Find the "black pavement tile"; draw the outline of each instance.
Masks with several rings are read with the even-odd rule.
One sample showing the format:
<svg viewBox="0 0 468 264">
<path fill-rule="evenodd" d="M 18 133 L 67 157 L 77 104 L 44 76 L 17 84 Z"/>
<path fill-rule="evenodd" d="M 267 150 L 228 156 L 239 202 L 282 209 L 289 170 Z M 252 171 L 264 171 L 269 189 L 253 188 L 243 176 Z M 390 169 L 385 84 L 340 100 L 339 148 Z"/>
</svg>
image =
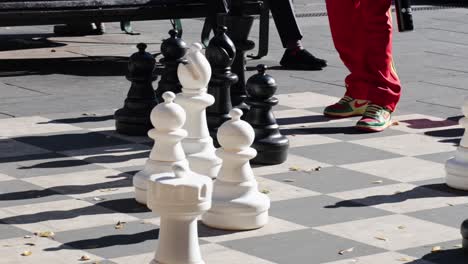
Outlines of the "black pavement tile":
<svg viewBox="0 0 468 264">
<path fill-rule="evenodd" d="M 282 201 L 272 202 L 270 211 L 270 215 L 296 223 L 304 226 L 313 227 L 356 220 L 361 219 L 388 215 L 392 213 L 372 207 L 365 206 L 351 202 L 345 201 L 325 195 L 320 195 L 311 197 L 301 198 Z M 334 206 L 341 203 L 347 206 Z"/>
<path fill-rule="evenodd" d="M 400 251 L 401 253 L 436 264 L 464 264 L 468 263 L 468 254 L 464 250 L 460 248 L 461 243 L 461 239 L 459 240 L 451 241 L 443 243 L 439 243 L 436 245 L 429 245 L 417 247 Z M 431 252 L 434 246 L 438 246 L 442 248 L 442 251 Z"/>
<path fill-rule="evenodd" d="M 336 143 L 323 144 L 316 146 L 309 146 L 294 148 L 290 149 L 291 154 L 297 155 L 322 162 L 335 165 L 339 165 L 387 159 L 402 157 L 399 155 L 381 150 L 347 142 L 340 142 Z"/>
<path fill-rule="evenodd" d="M 49 189 L 43 189 L 42 187 L 26 182 L 19 180 L 13 180 L 9 181 L 5 181 L 1 182 L 0 187 L 0 207 L 7 207 L 32 204 L 36 203 L 40 203 L 70 199 L 72 198 L 61 194 L 53 190 Z"/>
<path fill-rule="evenodd" d="M 344 238 L 339 237 L 316 230 L 310 229 L 302 230 L 237 240 L 230 241 L 221 243 L 223 246 L 280 264 L 305 263 L 322 263 L 329 262 L 384 252 L 384 250 Z M 347 248 L 355 248 L 352 252 L 341 255 L 337 253 Z"/>
<path fill-rule="evenodd" d="M 39 176 L 45 176 L 78 172 L 84 172 L 94 170 L 105 169 L 102 167 L 89 162 L 60 154 L 54 153 L 48 153 L 46 154 L 40 154 L 23 156 L 19 157 L 0 159 L 0 172 L 17 178 L 25 178 Z"/>
<path fill-rule="evenodd" d="M 14 238 L 19 237 L 23 237 L 26 235 L 33 235 L 31 232 L 9 225 L 0 221 L 0 241 L 6 239 Z"/>
<path fill-rule="evenodd" d="M 431 222 L 445 225 L 453 227 L 458 229 L 463 221 L 468 218 L 468 203 L 464 204 L 450 206 L 448 203 L 446 207 L 427 210 L 421 211 L 416 212 L 407 214 L 408 215 L 414 217 Z"/>
<path fill-rule="evenodd" d="M 54 134 L 35 136 L 27 136 L 23 137 L 15 138 L 15 140 L 32 145 L 38 146 L 46 149 L 59 152 L 60 151 L 74 150 L 91 148 L 95 148 L 109 146 L 113 146 L 127 144 L 131 144 L 132 142 L 127 141 L 120 139 L 115 138 L 98 133 L 93 132 L 79 131 L 72 132 L 68 132 L 65 134 Z"/>
<path fill-rule="evenodd" d="M 154 252 L 156 248 L 159 234 L 159 227 L 152 224 L 139 221 L 124 223 L 122 228 L 116 230 L 115 225 L 106 225 L 83 229 L 66 231 L 56 233 L 54 239 L 64 245 L 58 247 L 45 249 L 45 251 L 56 251 L 68 247 L 84 250 L 92 254 L 108 259 Z"/>
<path fill-rule="evenodd" d="M 287 185 L 288 184 L 325 194 L 329 193 L 340 192 L 357 189 L 361 189 L 375 187 L 378 181 L 379 186 L 397 183 L 397 182 L 389 179 L 383 178 L 368 174 L 337 167 L 327 167 L 317 171 L 305 172 L 303 171 L 291 172 L 269 175 L 268 178 L 280 182 L 284 182 L 285 179 L 288 179 Z"/>
</svg>

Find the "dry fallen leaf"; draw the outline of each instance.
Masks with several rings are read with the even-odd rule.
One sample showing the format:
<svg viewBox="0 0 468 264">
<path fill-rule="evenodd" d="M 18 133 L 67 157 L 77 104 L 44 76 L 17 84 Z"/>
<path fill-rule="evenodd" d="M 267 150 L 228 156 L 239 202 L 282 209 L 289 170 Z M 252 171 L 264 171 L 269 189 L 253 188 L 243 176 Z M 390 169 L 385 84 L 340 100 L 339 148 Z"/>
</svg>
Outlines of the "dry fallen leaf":
<svg viewBox="0 0 468 264">
<path fill-rule="evenodd" d="M 293 166 L 288 169 L 291 171 L 298 171 L 301 169 L 299 167 Z"/>
<path fill-rule="evenodd" d="M 380 236 L 376 236 L 375 238 L 382 241 L 387 241 L 388 239 L 386 237 Z"/>
<path fill-rule="evenodd" d="M 29 235 L 25 235 L 24 238 L 31 238 L 33 237 Z"/>
<path fill-rule="evenodd" d="M 120 221 L 115 225 L 115 229 L 121 229 L 125 226 L 123 225 L 127 222 L 120 222 Z"/>
<path fill-rule="evenodd" d="M 395 120 L 393 120 L 392 126 L 398 126 L 399 125 L 399 121 Z"/>
<path fill-rule="evenodd" d="M 32 252 L 28 250 L 23 252 L 20 254 L 23 256 L 29 256 L 33 253 Z"/>
<path fill-rule="evenodd" d="M 396 260 L 404 262 L 413 261 L 413 259 L 406 257 L 402 257 Z"/>
<path fill-rule="evenodd" d="M 403 225 L 399 225 L 401 226 L 398 226 L 398 229 L 402 230 L 400 229 L 404 229 L 407 227 Z"/>
<path fill-rule="evenodd" d="M 41 237 L 51 237 L 55 236 L 55 233 L 51 231 L 44 231 L 42 232 L 38 232 L 34 234 L 38 236 Z"/>
<path fill-rule="evenodd" d="M 262 192 L 260 193 L 267 194 L 271 191 L 264 189 L 260 191 Z"/>
<path fill-rule="evenodd" d="M 87 255 L 83 255 L 82 257 L 81 255 L 80 261 L 85 261 L 90 260 L 90 257 Z"/>
<path fill-rule="evenodd" d="M 433 248 L 432 246 L 431 252 L 437 252 L 442 251 L 442 247 L 438 246 L 434 246 Z"/>
<path fill-rule="evenodd" d="M 35 246 L 37 244 L 33 243 L 25 243 L 25 245 L 31 246 Z"/>
<path fill-rule="evenodd" d="M 346 253 L 352 252 L 354 249 L 354 247 L 351 248 L 350 248 L 343 250 L 339 251 L 338 254 L 342 255 Z"/>
<path fill-rule="evenodd" d="M 446 204 L 449 206 L 454 206 L 454 204 L 448 203 Z"/>
</svg>

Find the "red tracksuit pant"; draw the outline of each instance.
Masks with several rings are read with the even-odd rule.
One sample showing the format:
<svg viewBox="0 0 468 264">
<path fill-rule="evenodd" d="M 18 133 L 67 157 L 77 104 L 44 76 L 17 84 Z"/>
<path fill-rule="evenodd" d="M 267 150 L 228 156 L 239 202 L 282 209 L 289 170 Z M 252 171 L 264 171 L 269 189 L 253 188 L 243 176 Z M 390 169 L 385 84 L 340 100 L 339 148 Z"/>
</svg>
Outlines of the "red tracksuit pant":
<svg viewBox="0 0 468 264">
<path fill-rule="evenodd" d="M 327 0 L 327 9 L 332 36 L 334 44 L 343 62 L 350 72 L 345 81 L 347 89 L 345 94 L 355 99 L 368 100 L 377 105 L 384 106 L 393 112 L 400 98 L 401 90 L 400 82 L 393 65 L 392 56 L 392 21 L 390 9 L 392 0 Z"/>
</svg>

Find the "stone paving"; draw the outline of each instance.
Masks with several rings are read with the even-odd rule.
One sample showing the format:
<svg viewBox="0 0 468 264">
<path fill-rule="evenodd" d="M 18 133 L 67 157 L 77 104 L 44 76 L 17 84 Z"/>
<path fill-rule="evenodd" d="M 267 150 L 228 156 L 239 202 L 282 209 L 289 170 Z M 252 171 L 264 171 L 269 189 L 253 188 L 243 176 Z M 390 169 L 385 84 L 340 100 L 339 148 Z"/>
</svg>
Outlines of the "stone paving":
<svg viewBox="0 0 468 264">
<path fill-rule="evenodd" d="M 264 63 L 272 68 L 269 72 L 278 82 L 280 103 L 275 112 L 284 134 L 288 135 L 292 145 L 288 161 L 283 165 L 258 167 L 254 169 L 262 190 L 272 199 L 271 223 L 262 229 L 246 232 L 221 232 L 199 225 L 202 251 L 207 263 L 303 264 L 308 263 L 346 264 L 355 263 L 467 264 L 468 256 L 461 254 L 459 226 L 468 216 L 468 193 L 449 189 L 444 183 L 444 163 L 453 153 L 463 132 L 457 123 L 463 99 L 468 93 L 468 8 L 446 8 L 415 11 L 416 32 L 395 34 L 395 62 L 405 91 L 394 119 L 400 123 L 380 134 L 360 134 L 352 128 L 356 119 L 330 120 L 320 115 L 324 106 L 338 99 L 343 94 L 343 79 L 346 73 L 332 45 L 326 16 L 301 17 L 299 21 L 304 32 L 304 44 L 313 53 L 328 60 L 330 66 L 322 71 L 284 71 L 277 66 L 283 51 L 273 23 L 271 21 L 270 54 L 262 60 L 248 60 L 248 75 L 253 74 L 255 64 Z M 113 111 L 122 106 L 129 84 L 125 78 L 127 57 L 134 52 L 136 42 L 147 42 L 150 51 L 156 53 L 170 26 L 169 21 L 134 22 L 134 28 L 142 35 L 130 36 L 121 33 L 117 24 L 107 24 L 108 33 L 102 36 L 54 37 L 51 26 L 0 28 L 0 237 L 0 263 L 149 263 L 157 244 L 159 217 L 133 201 L 131 182 L 132 175 L 142 168 L 152 143 L 147 137 L 126 137 L 114 133 Z M 199 40 L 202 20 L 184 20 L 184 39 L 189 43 Z M 320 1 L 295 0 L 300 14 L 319 14 L 325 10 Z M 33 232 L 54 231 L 53 239 L 35 236 Z M 256 41 L 258 28 L 254 27 L 251 38 Z M 79 261 L 82 255 L 90 256 L 90 261 Z M 126 222 L 120 230 L 114 227 L 119 222 Z M 20 256 L 25 251 L 33 252 L 30 256 Z"/>
</svg>

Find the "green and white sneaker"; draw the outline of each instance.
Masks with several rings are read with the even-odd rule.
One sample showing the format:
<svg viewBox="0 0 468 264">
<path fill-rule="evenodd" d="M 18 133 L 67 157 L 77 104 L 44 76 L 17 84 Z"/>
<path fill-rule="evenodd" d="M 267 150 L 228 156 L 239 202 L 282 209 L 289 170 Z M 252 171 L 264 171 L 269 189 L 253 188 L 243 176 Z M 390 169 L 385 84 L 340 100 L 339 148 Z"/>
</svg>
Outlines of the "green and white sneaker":
<svg viewBox="0 0 468 264">
<path fill-rule="evenodd" d="M 356 127 L 357 129 L 369 132 L 379 132 L 384 130 L 392 124 L 391 111 L 384 107 L 374 104 L 369 104 L 362 118 L 357 122 Z"/>
<path fill-rule="evenodd" d="M 327 116 L 337 118 L 342 118 L 363 115 L 368 105 L 369 101 L 365 100 L 359 100 L 348 96 L 345 96 L 336 103 L 332 105 L 328 106 L 324 109 L 324 115 Z"/>
</svg>

